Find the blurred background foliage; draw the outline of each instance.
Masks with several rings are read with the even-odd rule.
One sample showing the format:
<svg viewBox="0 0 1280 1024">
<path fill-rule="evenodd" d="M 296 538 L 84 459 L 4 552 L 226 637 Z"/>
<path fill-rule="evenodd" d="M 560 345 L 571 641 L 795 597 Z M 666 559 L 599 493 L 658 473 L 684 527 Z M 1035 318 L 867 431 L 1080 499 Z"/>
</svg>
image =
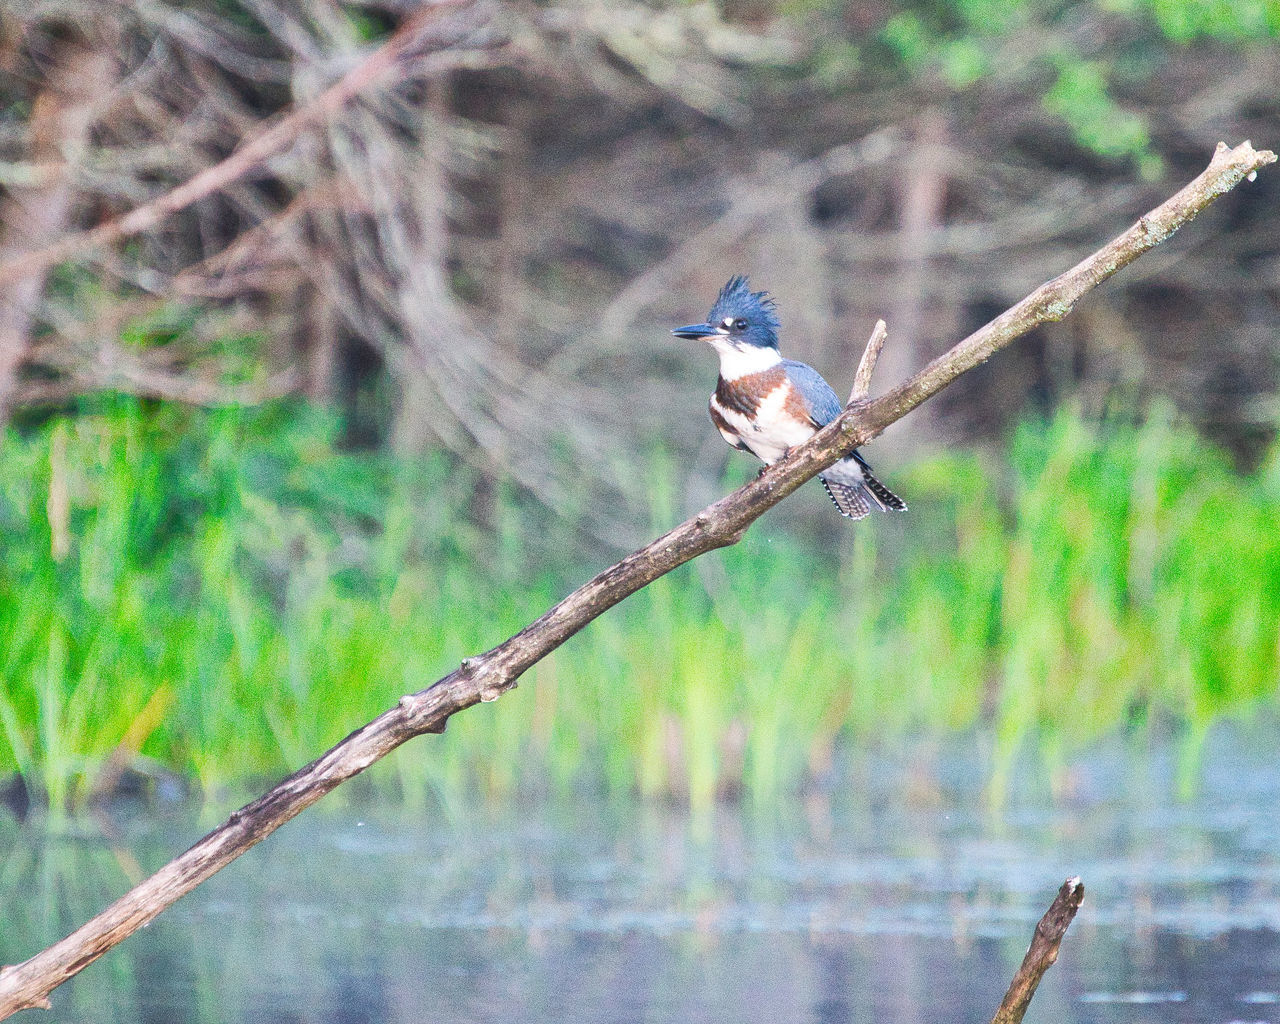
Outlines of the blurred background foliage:
<svg viewBox="0 0 1280 1024">
<path fill-rule="evenodd" d="M 70 807 L 129 786 L 232 788 L 297 767 L 395 700 L 519 628 L 580 580 L 755 472 L 715 436 L 702 411 L 716 371 L 710 353 L 669 337 L 667 327 L 701 316 L 725 277 L 743 271 L 779 298 L 785 351 L 846 385 L 871 324 L 884 315 L 892 332 L 877 387 L 892 384 L 1107 239 L 1201 170 L 1219 139 L 1274 145 L 1280 107 L 1280 6 L 1273 0 L 1108 0 L 1097 2 L 726 0 L 721 4 L 533 3 L 139 2 L 53 0 L 0 6 L 0 265 L 13 273 L 0 304 L 0 771 L 20 793 Z M 735 549 L 705 558 L 638 594 L 536 669 L 516 693 L 397 757 L 374 778 L 403 795 L 605 787 L 693 801 L 841 783 L 841 745 L 968 729 L 982 739 L 997 800 L 1020 751 L 1036 749 L 1055 788 L 1070 789 L 1072 751 L 1110 731 L 1176 730 L 1193 786 L 1196 749 L 1216 718 L 1272 706 L 1280 641 L 1280 472 L 1276 467 L 1277 181 L 1265 173 L 1084 303 L 898 424 L 867 453 L 913 511 L 849 527 L 813 487 L 770 514 Z M 32 253 L 168 195 L 339 83 L 407 23 L 415 29 L 386 72 L 225 185 L 107 247 L 82 246 L 45 267 Z"/>
</svg>

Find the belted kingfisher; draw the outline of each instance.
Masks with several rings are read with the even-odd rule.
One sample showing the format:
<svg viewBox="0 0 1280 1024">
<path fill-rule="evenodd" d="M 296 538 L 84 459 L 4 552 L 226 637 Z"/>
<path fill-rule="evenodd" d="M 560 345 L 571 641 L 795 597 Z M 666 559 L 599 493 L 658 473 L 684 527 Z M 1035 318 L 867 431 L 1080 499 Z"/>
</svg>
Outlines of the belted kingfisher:
<svg viewBox="0 0 1280 1024">
<path fill-rule="evenodd" d="M 806 364 L 780 357 L 777 335 L 780 326 L 774 301 L 764 292 L 750 292 L 746 277 L 735 276 L 723 287 L 705 322 L 672 330 L 675 337 L 706 340 L 720 355 L 720 371 L 716 389 L 709 401 L 710 420 L 730 445 L 756 456 L 769 466 L 835 418 L 843 408 L 836 394 L 819 373 Z M 869 465 L 856 450 L 818 475 L 840 514 L 857 521 L 873 511 L 906 511 L 906 504 L 872 475 Z"/>
</svg>

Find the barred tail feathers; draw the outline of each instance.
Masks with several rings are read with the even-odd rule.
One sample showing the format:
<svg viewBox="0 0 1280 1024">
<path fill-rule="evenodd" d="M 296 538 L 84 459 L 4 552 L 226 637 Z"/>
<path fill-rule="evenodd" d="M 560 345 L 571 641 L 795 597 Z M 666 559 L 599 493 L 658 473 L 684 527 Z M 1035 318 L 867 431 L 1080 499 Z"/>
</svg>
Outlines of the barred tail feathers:
<svg viewBox="0 0 1280 1024">
<path fill-rule="evenodd" d="M 905 511 L 907 507 L 905 503 L 874 476 L 865 461 L 856 451 L 852 456 L 843 460 L 819 476 L 824 487 L 840 513 L 853 520 L 859 520 L 874 511 Z"/>
<path fill-rule="evenodd" d="M 841 515 L 856 521 L 871 513 L 872 508 L 868 503 L 864 488 L 860 485 L 848 485 L 820 476 L 820 480 Z"/>
</svg>

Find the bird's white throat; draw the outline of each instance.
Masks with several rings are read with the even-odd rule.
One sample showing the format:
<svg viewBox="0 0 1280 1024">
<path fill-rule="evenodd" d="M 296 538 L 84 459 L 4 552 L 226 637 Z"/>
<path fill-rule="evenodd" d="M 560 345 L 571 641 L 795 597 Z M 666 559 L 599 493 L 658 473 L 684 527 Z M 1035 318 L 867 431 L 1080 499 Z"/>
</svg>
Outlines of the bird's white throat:
<svg viewBox="0 0 1280 1024">
<path fill-rule="evenodd" d="M 720 357 L 720 376 L 729 381 L 770 369 L 779 364 L 783 360 L 777 348 L 752 345 L 740 345 L 723 338 L 715 338 L 711 340 Z"/>
</svg>

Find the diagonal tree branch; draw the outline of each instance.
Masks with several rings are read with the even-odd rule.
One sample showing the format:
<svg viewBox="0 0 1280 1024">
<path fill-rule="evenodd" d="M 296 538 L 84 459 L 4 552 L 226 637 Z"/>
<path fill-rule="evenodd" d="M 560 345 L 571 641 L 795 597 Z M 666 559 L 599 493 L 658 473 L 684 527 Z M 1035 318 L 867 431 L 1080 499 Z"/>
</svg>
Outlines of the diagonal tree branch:
<svg viewBox="0 0 1280 1024">
<path fill-rule="evenodd" d="M 756 518 L 854 447 L 865 443 L 962 374 L 1036 326 L 1065 316 L 1082 295 L 1166 238 L 1247 177 L 1276 160 L 1274 152 L 1256 150 L 1247 142 L 1231 150 L 1221 143 L 1206 171 L 1116 239 L 964 340 L 887 395 L 869 402 L 855 398 L 831 424 L 759 477 L 596 576 L 515 636 L 482 655 L 464 660 L 459 668 L 424 690 L 402 697 L 398 704 L 257 799 L 72 934 L 23 963 L 0 970 L 0 1020 L 23 1008 L 47 1007 L 51 991 L 321 797 L 416 735 L 443 732 L 449 717 L 482 701 L 494 700 L 516 685 L 520 675 L 613 605 L 695 556 L 736 542 Z M 864 363 L 869 378 L 873 355 Z"/>
</svg>

